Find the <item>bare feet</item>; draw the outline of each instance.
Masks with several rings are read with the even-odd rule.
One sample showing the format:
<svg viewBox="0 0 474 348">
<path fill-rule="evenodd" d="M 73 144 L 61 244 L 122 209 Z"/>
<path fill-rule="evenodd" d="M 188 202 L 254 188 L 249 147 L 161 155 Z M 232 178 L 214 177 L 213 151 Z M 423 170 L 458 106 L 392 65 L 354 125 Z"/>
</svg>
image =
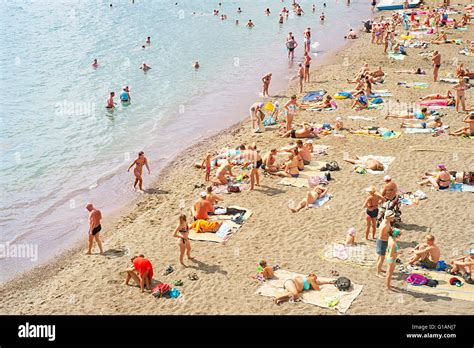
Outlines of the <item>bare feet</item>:
<svg viewBox="0 0 474 348">
<path fill-rule="evenodd" d="M 385 277 L 380 273 L 376 273 L 376 275 L 375 273 L 376 277 L 383 278 Z"/>
<path fill-rule="evenodd" d="M 91 252 L 89 251 L 84 254 L 86 255 L 91 255 Z"/>
</svg>

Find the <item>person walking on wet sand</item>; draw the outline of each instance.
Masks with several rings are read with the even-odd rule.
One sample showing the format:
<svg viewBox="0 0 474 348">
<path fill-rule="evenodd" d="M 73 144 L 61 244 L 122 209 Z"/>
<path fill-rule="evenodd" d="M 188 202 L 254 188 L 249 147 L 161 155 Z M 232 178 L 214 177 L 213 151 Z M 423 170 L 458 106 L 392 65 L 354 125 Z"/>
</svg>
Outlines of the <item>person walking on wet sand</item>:
<svg viewBox="0 0 474 348">
<path fill-rule="evenodd" d="M 268 93 L 270 82 L 271 82 L 272 74 L 270 71 L 269 73 L 265 74 L 261 79 L 261 80 L 263 84 L 263 93 L 262 91 L 263 97 L 268 96 L 269 96 L 269 91 Z"/>
<path fill-rule="evenodd" d="M 143 192 L 142 184 L 143 182 L 142 176 L 143 166 L 145 165 L 150 175 L 150 171 L 148 163 L 143 151 L 138 152 L 138 158 L 128 167 L 127 172 L 134 166 L 134 169 L 135 181 L 133 186 L 135 190 L 138 183 L 139 187 L 139 192 Z"/>
<path fill-rule="evenodd" d="M 90 256 L 94 238 L 100 250 L 100 254 L 103 255 L 103 250 L 102 243 L 100 239 L 100 235 L 101 227 L 100 221 L 102 218 L 101 211 L 95 208 L 92 203 L 87 203 L 86 208 L 89 212 L 89 227 L 88 246 L 88 250 L 86 254 Z"/>
</svg>

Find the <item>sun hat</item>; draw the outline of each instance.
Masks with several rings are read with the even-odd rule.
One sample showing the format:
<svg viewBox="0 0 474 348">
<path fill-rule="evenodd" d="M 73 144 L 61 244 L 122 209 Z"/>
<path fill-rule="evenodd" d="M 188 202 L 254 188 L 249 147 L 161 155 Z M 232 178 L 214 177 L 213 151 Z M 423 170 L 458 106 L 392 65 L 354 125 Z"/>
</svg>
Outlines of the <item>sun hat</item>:
<svg viewBox="0 0 474 348">
<path fill-rule="evenodd" d="M 384 176 L 383 180 L 386 181 L 391 181 L 392 177 L 391 179 L 391 176 L 387 175 L 385 176 Z"/>
<path fill-rule="evenodd" d="M 200 197 L 205 198 L 207 194 L 205 193 L 207 192 L 203 191 L 200 193 Z"/>
<path fill-rule="evenodd" d="M 340 117 L 336 117 L 336 121 L 339 121 L 343 119 Z"/>
<path fill-rule="evenodd" d="M 445 170 L 446 168 L 447 167 L 443 164 L 438 164 L 437 167 L 438 169 Z"/>
<path fill-rule="evenodd" d="M 401 232 L 400 229 L 396 228 L 394 229 L 393 229 L 392 233 L 392 237 L 394 237 L 394 238 L 400 235 Z"/>
<path fill-rule="evenodd" d="M 376 191 L 376 190 L 375 186 L 369 186 L 371 187 L 367 187 L 365 190 L 366 192 L 375 193 Z"/>
</svg>

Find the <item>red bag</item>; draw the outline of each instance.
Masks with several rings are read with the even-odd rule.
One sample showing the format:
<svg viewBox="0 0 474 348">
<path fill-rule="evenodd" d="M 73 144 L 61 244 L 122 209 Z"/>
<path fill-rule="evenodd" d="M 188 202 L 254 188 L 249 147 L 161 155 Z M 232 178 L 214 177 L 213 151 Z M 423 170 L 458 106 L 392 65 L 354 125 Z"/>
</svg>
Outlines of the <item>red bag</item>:
<svg viewBox="0 0 474 348">
<path fill-rule="evenodd" d="M 156 297 L 161 297 L 166 294 L 171 290 L 171 286 L 168 284 L 163 283 L 156 285 L 152 290 L 152 295 Z"/>
</svg>

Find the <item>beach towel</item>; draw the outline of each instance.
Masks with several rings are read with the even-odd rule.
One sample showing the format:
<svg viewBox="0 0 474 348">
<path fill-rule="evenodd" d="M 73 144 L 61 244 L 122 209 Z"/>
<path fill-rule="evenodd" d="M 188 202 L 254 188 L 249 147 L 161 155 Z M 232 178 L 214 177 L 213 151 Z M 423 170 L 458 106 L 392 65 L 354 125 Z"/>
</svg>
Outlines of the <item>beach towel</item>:
<svg viewBox="0 0 474 348">
<path fill-rule="evenodd" d="M 309 92 L 302 98 L 302 102 L 321 101 L 326 92 L 325 90 L 320 90 L 316 91 L 313 91 Z"/>
<path fill-rule="evenodd" d="M 389 52 L 388 54 L 389 58 L 396 60 L 404 60 L 405 57 L 406 56 L 400 53 Z"/>
<path fill-rule="evenodd" d="M 308 179 L 313 176 L 324 176 L 324 172 L 320 171 L 319 168 L 326 166 L 326 162 L 321 162 L 317 161 L 309 165 L 305 165 L 303 171 L 300 171 L 300 174 L 298 178 L 288 177 L 282 178 L 278 184 L 287 186 L 300 187 L 309 187 Z"/>
<path fill-rule="evenodd" d="M 309 204 L 308 207 L 311 208 L 315 208 L 320 207 L 330 200 L 331 196 L 329 194 L 325 194 L 325 195 L 318 199 L 312 204 Z"/>
<path fill-rule="evenodd" d="M 231 238 L 234 234 L 238 232 L 242 226 L 250 217 L 253 213 L 251 210 L 237 206 L 230 206 L 226 209 L 230 210 L 235 209 L 239 211 L 246 211 L 242 216 L 242 224 L 232 221 L 233 216 L 234 217 L 238 215 L 223 214 L 218 216 L 214 215 L 209 217 L 208 221 L 213 222 L 218 221 L 223 223 L 222 225 L 216 233 L 197 233 L 194 229 L 190 229 L 189 234 L 189 239 L 197 241 L 204 241 L 220 243 L 224 242 Z"/>
<path fill-rule="evenodd" d="M 420 82 L 413 82 L 409 83 L 401 81 L 397 83 L 397 85 L 402 87 L 409 88 L 424 89 L 429 87 L 429 85 L 428 83 Z"/>
<path fill-rule="evenodd" d="M 376 160 L 380 162 L 384 165 L 384 171 L 374 171 L 366 168 L 367 172 L 367 173 L 374 174 L 380 174 L 384 173 L 388 170 L 389 166 L 395 159 L 395 157 L 388 156 L 384 156 L 366 155 L 368 156 L 363 156 L 359 158 L 363 161 L 367 159 L 371 158 Z M 361 166 L 362 165 L 354 165 L 354 169 Z"/>
<path fill-rule="evenodd" d="M 191 229 L 193 229 L 198 233 L 215 232 L 218 227 L 218 222 L 210 222 L 206 220 L 202 220 L 201 219 L 194 221 L 191 225 Z"/>
<path fill-rule="evenodd" d="M 324 247 L 322 251 L 319 256 L 323 259 L 333 262 L 342 262 L 350 264 L 354 264 L 362 267 L 373 268 L 376 263 L 377 257 L 375 250 L 375 246 L 370 246 L 364 243 L 358 243 L 354 246 L 347 246 L 342 242 L 332 242 Z"/>
<path fill-rule="evenodd" d="M 374 117 L 362 116 L 348 116 L 349 119 L 358 120 L 364 120 L 371 121 L 375 121 L 375 118 Z"/>
<path fill-rule="evenodd" d="M 474 285 L 468 284 L 462 280 L 463 285 L 460 287 L 450 285 L 449 280 L 454 276 L 445 272 L 434 271 L 428 271 L 425 269 L 421 271 L 413 271 L 412 273 L 420 274 L 429 279 L 437 280 L 439 284 L 435 287 L 423 286 L 416 286 L 406 283 L 406 289 L 410 291 L 431 295 L 469 301 L 474 301 Z M 457 278 L 462 279 L 462 276 Z"/>
<path fill-rule="evenodd" d="M 350 307 L 352 303 L 362 291 L 363 286 L 352 283 L 352 285 L 349 291 L 339 291 L 334 285 L 330 284 L 321 285 L 321 291 L 309 290 L 302 292 L 300 298 L 302 302 L 312 304 L 323 308 L 334 309 L 341 313 L 345 313 Z M 307 275 L 297 273 L 279 269 L 274 272 L 275 277 L 262 284 L 256 292 L 256 294 L 269 297 L 274 297 L 282 294 L 286 292 L 283 288 L 284 280 L 291 279 L 297 276 L 306 277 Z M 318 276 L 318 280 L 325 281 L 332 281 L 336 278 L 328 278 Z"/>
<path fill-rule="evenodd" d="M 334 107 L 324 108 L 315 108 L 305 109 L 308 111 L 313 111 L 322 112 L 329 111 L 333 111 L 337 109 L 337 107 L 336 107 L 332 106 Z"/>
<path fill-rule="evenodd" d="M 448 100 L 444 99 L 434 99 L 436 100 L 431 100 L 417 101 L 416 104 L 422 106 L 430 106 L 451 107 L 451 106 L 454 107 L 454 105 L 448 105 Z"/>
<path fill-rule="evenodd" d="M 353 135 L 360 136 L 368 136 L 373 138 L 389 140 L 392 139 L 396 139 L 400 137 L 402 133 L 398 132 L 387 132 L 389 133 L 379 134 L 355 134 Z"/>
<path fill-rule="evenodd" d="M 441 78 L 440 81 L 445 83 L 456 84 L 460 81 L 459 80 L 455 78 Z"/>
<path fill-rule="evenodd" d="M 333 97 L 336 99 L 351 99 L 352 97 L 352 93 L 350 92 L 343 91 L 341 92 L 337 92 Z"/>
<path fill-rule="evenodd" d="M 369 96 L 369 98 L 377 98 L 386 97 L 390 97 L 393 95 L 390 92 L 386 91 L 376 91 L 374 90 Z"/>
<path fill-rule="evenodd" d="M 423 134 L 432 133 L 436 132 L 436 129 L 430 128 L 404 128 L 404 132 L 407 134 Z M 448 126 L 442 126 L 441 129 L 444 130 L 448 129 L 450 127 Z"/>
<path fill-rule="evenodd" d="M 463 184 L 461 190 L 461 192 L 472 192 L 470 193 L 474 192 L 474 185 Z"/>
</svg>

